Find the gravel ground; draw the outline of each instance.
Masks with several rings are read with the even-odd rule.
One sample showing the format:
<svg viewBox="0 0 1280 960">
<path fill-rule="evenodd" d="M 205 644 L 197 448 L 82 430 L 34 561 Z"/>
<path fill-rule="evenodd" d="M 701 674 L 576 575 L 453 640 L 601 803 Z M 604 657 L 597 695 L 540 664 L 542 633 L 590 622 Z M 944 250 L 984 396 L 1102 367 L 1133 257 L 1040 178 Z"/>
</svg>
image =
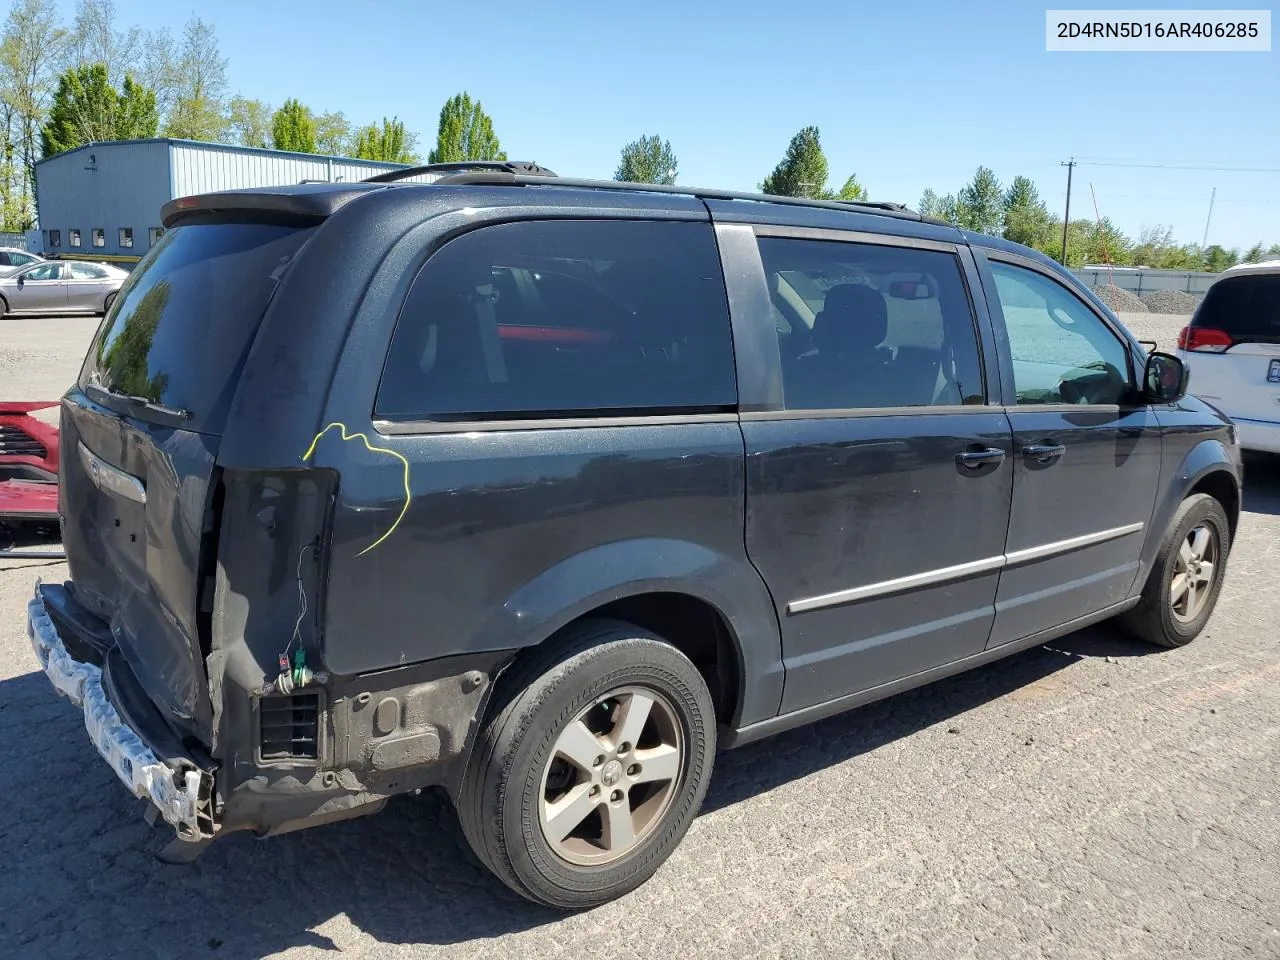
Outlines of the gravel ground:
<svg viewBox="0 0 1280 960">
<path fill-rule="evenodd" d="M 1203 297 L 1176 290 L 1162 290 L 1143 295 L 1141 299 L 1152 313 L 1178 314 L 1193 315 Z"/>
<path fill-rule="evenodd" d="M 1112 310 L 1130 312 L 1146 312 L 1148 308 L 1141 298 L 1130 292 L 1111 284 L 1104 284 L 1090 287 Z"/>
<path fill-rule="evenodd" d="M 1267 460 L 1252 465 L 1241 528 L 1221 605 L 1206 634 L 1182 651 L 1150 651 L 1104 624 L 956 678 L 719 757 L 707 804 L 681 848 L 650 883 L 618 903 L 569 918 L 533 907 L 506 892 L 472 857 L 442 797 L 405 798 L 374 817 L 267 840 L 230 836 L 186 868 L 161 865 L 152 856 L 163 844 L 87 741 L 79 715 L 41 677 L 23 631 L 23 608 L 35 578 L 62 579 L 65 566 L 0 561 L 0 957 L 323 957 L 339 952 L 349 957 L 630 957 L 1207 958 L 1280 957 L 1280 715 L 1280 651 L 1275 642 L 1275 570 L 1280 561 L 1280 466 Z M 45 395 L 74 376 L 79 354 L 38 371 L 4 371 L 4 388 Z M 1168 346 L 1174 318 L 1143 315 L 1134 332 Z"/>
</svg>

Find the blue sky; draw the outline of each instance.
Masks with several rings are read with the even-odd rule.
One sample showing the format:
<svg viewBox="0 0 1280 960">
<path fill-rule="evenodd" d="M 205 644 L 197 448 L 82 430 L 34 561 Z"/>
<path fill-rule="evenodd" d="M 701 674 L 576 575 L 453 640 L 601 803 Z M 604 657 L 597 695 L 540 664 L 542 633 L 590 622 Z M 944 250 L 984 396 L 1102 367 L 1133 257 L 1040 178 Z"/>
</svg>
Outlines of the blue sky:
<svg viewBox="0 0 1280 960">
<path fill-rule="evenodd" d="M 463 89 L 482 100 L 510 157 L 535 160 L 569 176 L 611 177 L 623 143 L 647 132 L 669 138 L 678 156 L 681 183 L 752 190 L 780 159 L 791 136 L 804 125 L 818 125 L 836 186 L 854 172 L 875 198 L 916 204 L 923 187 L 953 191 L 985 163 L 1006 183 L 1019 173 L 1032 177 L 1050 207 L 1061 213 L 1067 157 L 1244 168 L 1269 168 L 1271 173 L 1088 166 L 1076 168 L 1072 214 L 1093 216 L 1092 184 L 1100 212 L 1134 235 L 1145 225 L 1171 225 L 1179 242 L 1202 239 L 1211 188 L 1218 188 L 1208 240 L 1230 246 L 1280 242 L 1280 53 L 1047 53 L 1044 49 L 1045 6 L 1028 2 L 706 2 L 623 4 L 465 2 L 234 0 L 192 5 L 116 0 L 119 21 L 174 29 L 195 13 L 215 24 L 235 92 L 275 103 L 294 95 L 316 110 L 340 110 L 358 122 L 396 114 L 430 143 L 444 99 Z M 1249 4 L 1165 3 L 1167 8 L 1238 8 Z"/>
</svg>

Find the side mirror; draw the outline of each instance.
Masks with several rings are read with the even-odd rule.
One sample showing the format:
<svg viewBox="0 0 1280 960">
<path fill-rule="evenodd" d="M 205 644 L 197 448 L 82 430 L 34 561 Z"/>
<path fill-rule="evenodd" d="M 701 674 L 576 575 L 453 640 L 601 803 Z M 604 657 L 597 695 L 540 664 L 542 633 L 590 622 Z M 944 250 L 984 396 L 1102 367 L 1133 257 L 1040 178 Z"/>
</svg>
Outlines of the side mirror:
<svg viewBox="0 0 1280 960">
<path fill-rule="evenodd" d="M 1170 403 L 1175 402 L 1185 396 L 1188 387 L 1189 371 L 1183 362 L 1177 357 L 1165 353 L 1155 352 L 1148 355 L 1145 366 L 1143 395 L 1146 400 L 1153 403 Z"/>
<path fill-rule="evenodd" d="M 24 286 L 25 282 L 25 274 L 19 274 L 17 278 L 17 286 L 20 288 Z"/>
</svg>

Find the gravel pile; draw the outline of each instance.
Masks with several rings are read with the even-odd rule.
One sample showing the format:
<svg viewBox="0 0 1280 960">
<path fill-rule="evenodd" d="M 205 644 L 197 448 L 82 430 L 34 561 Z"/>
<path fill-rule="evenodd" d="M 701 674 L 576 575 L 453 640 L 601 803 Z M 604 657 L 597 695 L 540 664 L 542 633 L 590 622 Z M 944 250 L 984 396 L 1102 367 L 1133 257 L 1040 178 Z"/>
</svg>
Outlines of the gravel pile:
<svg viewBox="0 0 1280 960">
<path fill-rule="evenodd" d="M 1193 314 L 1200 303 L 1200 297 L 1183 291 L 1171 290 L 1163 290 L 1144 295 L 1141 299 L 1146 305 L 1150 312 L 1164 314 Z"/>
<path fill-rule="evenodd" d="M 1090 287 L 1096 295 L 1114 311 L 1118 312 L 1149 313 L 1148 305 L 1139 297 L 1127 291 L 1110 284 L 1105 284 Z"/>
</svg>

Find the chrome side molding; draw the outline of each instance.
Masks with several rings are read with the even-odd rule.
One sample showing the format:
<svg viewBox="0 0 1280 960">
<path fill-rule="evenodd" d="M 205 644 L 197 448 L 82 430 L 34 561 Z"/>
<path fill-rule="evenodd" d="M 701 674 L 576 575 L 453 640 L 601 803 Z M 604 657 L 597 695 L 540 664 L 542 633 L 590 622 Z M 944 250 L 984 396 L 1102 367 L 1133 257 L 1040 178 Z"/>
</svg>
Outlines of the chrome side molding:
<svg viewBox="0 0 1280 960">
<path fill-rule="evenodd" d="M 787 605 L 786 612 L 790 615 L 854 602 L 944 583 L 1056 556 L 1140 532 L 1145 525 L 1142 521 L 1019 550 L 1004 554 L 821 595 L 792 601 Z"/>
</svg>

